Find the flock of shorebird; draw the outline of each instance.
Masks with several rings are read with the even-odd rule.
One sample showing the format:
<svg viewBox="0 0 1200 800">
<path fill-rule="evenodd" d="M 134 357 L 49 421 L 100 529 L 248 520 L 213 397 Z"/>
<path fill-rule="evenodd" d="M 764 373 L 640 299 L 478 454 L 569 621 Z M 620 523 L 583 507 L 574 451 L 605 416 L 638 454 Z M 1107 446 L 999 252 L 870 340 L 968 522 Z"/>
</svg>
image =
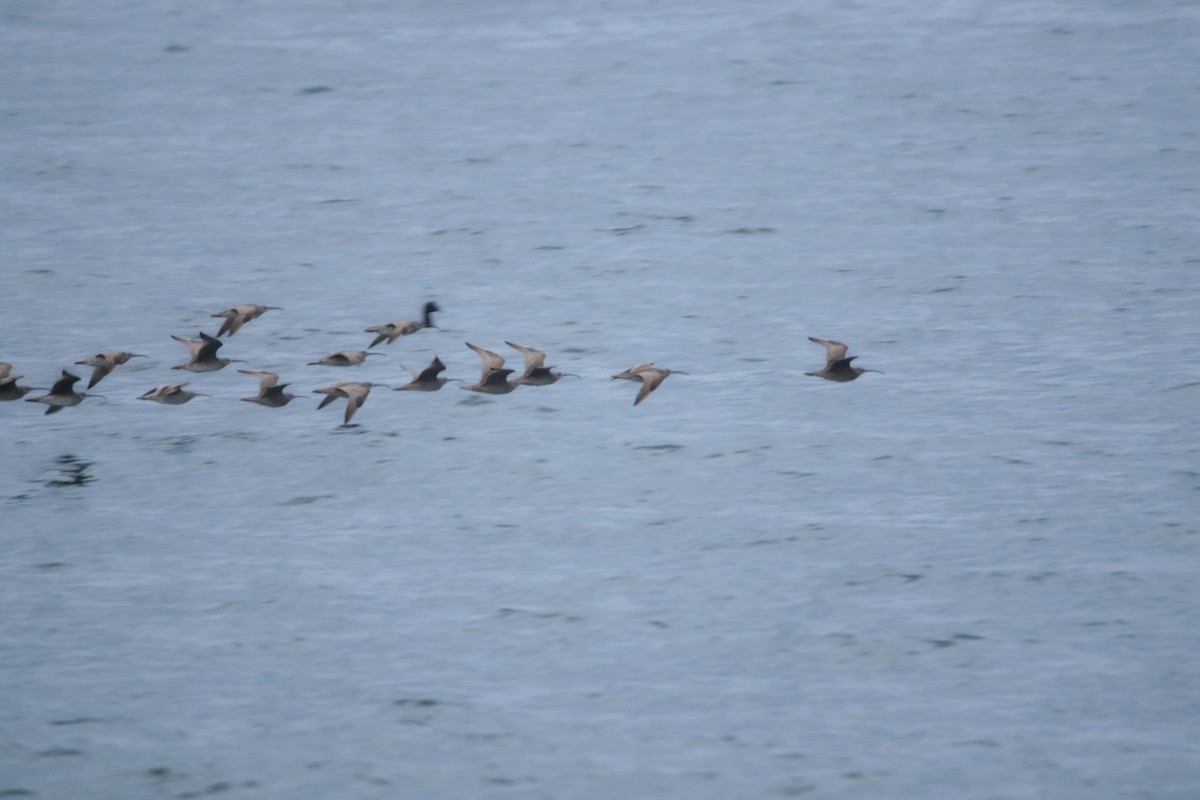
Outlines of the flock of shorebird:
<svg viewBox="0 0 1200 800">
<path fill-rule="evenodd" d="M 517 370 L 506 368 L 503 356 L 469 342 L 465 344 L 481 358 L 482 370 L 478 382 L 459 388 L 487 394 L 506 394 L 521 386 L 546 386 L 564 377 L 580 377 L 545 365 L 546 353 L 508 340 L 504 343 L 522 354 L 525 366 L 521 376 L 509 379 Z M 171 367 L 197 373 L 217 371 L 232 363 L 246 362 L 216 355 L 223 345 L 220 337 L 235 335 L 245 324 L 278 307 L 244 303 L 210 315 L 225 319 L 215 337 L 200 331 L 198 340 L 172 335 L 174 339 L 189 348 L 190 360 Z M 413 372 L 410 382 L 395 387 L 364 381 L 343 381 L 311 391 L 324 395 L 317 408 L 323 408 L 340 397 L 347 400 L 343 423 L 347 425 L 375 386 L 398 390 L 435 392 L 447 383 L 459 379 L 440 377 L 446 366 L 436 355 L 426 368 Z M 48 393 L 25 401 L 46 404 L 45 414 L 53 414 L 66 407 L 77 405 L 90 394 L 73 388 L 80 378 L 64 369 L 50 389 L 19 385 L 20 375 L 11 375 L 11 364 L 0 362 L 0 401 L 18 400 L 34 389 L 42 388 Z M 809 336 L 810 340 L 826 348 L 826 363 L 823 369 L 805 374 L 838 382 L 853 381 L 865 372 L 880 372 L 851 365 L 856 356 L 847 356 L 848 346 L 840 342 Z M 291 384 L 281 383 L 275 372 L 239 368 L 238 372 L 256 377 L 260 384 L 256 395 L 239 399 L 275 409 L 287 405 L 297 396 L 284 390 Z M 432 314 L 441 310 L 435 302 L 425 302 L 421 320 L 400 320 L 367 328 L 364 332 L 376 334 L 369 348 L 433 327 Z M 611 377 L 641 383 L 633 404 L 637 405 L 660 386 L 670 374 L 688 374 L 642 362 Z M 94 368 L 87 386 L 89 391 L 117 367 L 145 355 L 119 350 L 106 350 L 73 363 Z M 181 405 L 202 394 L 187 389 L 186 381 L 158 385 L 137 398 L 169 405 Z M 360 366 L 368 356 L 379 354 L 370 350 L 338 350 L 307 364 L 345 367 Z"/>
</svg>

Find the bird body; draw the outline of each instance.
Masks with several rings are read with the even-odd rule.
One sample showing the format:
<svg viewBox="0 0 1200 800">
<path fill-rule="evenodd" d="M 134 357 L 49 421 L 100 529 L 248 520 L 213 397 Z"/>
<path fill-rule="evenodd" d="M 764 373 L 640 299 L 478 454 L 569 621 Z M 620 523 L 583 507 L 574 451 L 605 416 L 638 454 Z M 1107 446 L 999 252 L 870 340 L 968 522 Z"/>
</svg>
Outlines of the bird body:
<svg viewBox="0 0 1200 800">
<path fill-rule="evenodd" d="M 92 366 L 94 370 L 88 384 L 89 389 L 97 384 L 118 366 L 127 363 L 131 358 L 148 356 L 117 350 L 108 350 L 75 362 L 78 365 Z"/>
<path fill-rule="evenodd" d="M 390 344 L 403 336 L 410 335 L 426 328 L 436 327 L 432 321 L 431 314 L 440 310 L 439 306 L 432 300 L 424 304 L 422 317 L 421 321 L 409 320 L 399 320 L 380 325 L 369 327 L 364 331 L 377 334 L 369 347 L 373 347 L 385 342 Z"/>
<path fill-rule="evenodd" d="M 0 361 L 0 401 L 14 401 L 23 397 L 27 393 L 38 387 L 22 386 L 18 384 L 18 380 L 24 376 L 11 374 L 12 365 Z"/>
<path fill-rule="evenodd" d="M 254 396 L 240 398 L 241 400 L 251 402 L 268 407 L 283 407 L 297 397 L 293 394 L 284 392 L 285 388 L 291 384 L 278 384 L 278 374 L 272 372 L 238 369 L 238 373 L 257 376 L 259 380 L 259 392 Z"/>
<path fill-rule="evenodd" d="M 240 304 L 225 310 L 211 314 L 212 317 L 223 317 L 224 321 L 217 335 L 219 337 L 236 334 L 245 324 L 271 310 L 283 310 L 279 307 L 254 304 Z"/>
<path fill-rule="evenodd" d="M 17 375 L 0 379 L 0 401 L 14 401 L 21 398 L 35 387 L 19 385 L 17 381 L 23 376 Z"/>
<path fill-rule="evenodd" d="M 186 346 L 191 354 L 191 359 L 186 363 L 173 366 L 172 369 L 181 369 L 196 372 L 208 372 L 220 370 L 230 363 L 238 362 L 246 363 L 238 359 L 216 357 L 216 352 L 224 345 L 220 340 L 205 333 L 199 332 L 200 339 L 191 339 L 175 335 L 170 337 Z"/>
<path fill-rule="evenodd" d="M 354 351 L 348 350 L 340 350 L 331 353 L 315 361 L 308 362 L 309 365 L 317 365 L 345 367 L 361 365 L 369 355 L 386 355 L 386 354 L 369 351 L 358 350 Z"/>
<path fill-rule="evenodd" d="M 429 392 L 438 390 L 446 383 L 456 379 L 439 377 L 440 373 L 446 369 L 446 365 L 436 355 L 428 366 L 422 370 L 412 372 L 413 378 L 409 383 L 395 387 L 396 391 L 406 390 L 413 391 L 424 391 Z"/>
<path fill-rule="evenodd" d="M 513 383 L 540 386 L 553 384 L 565 375 L 570 375 L 570 373 L 563 373 L 555 371 L 554 367 L 546 367 L 545 362 L 546 354 L 539 350 L 506 340 L 507 345 L 521 352 L 524 358 L 524 373 Z"/>
<path fill-rule="evenodd" d="M 347 401 L 343 424 L 347 425 L 360 407 L 364 405 L 372 387 L 383 385 L 366 382 L 339 382 L 329 386 L 313 390 L 314 393 L 319 393 L 327 395 L 318 405 L 318 409 L 323 408 L 339 397 L 345 397 Z"/>
<path fill-rule="evenodd" d="M 849 382 L 856 379 L 865 372 L 880 372 L 879 370 L 867 369 L 850 365 L 858 356 L 846 356 L 848 345 L 837 341 L 808 336 L 808 340 L 826 347 L 826 364 L 824 368 L 818 371 L 804 373 L 809 376 L 818 377 L 837 382 Z"/>
<path fill-rule="evenodd" d="M 481 378 L 475 385 L 463 385 L 460 389 L 490 394 L 506 394 L 517 388 L 518 382 L 508 382 L 507 377 L 515 371 L 503 367 L 505 362 L 503 358 L 494 352 L 468 342 L 465 344 L 480 357 L 482 363 Z"/>
<path fill-rule="evenodd" d="M 61 376 L 52 386 L 48 394 L 35 398 L 27 398 L 25 402 L 39 402 L 47 404 L 46 415 L 56 413 L 65 407 L 77 405 L 88 395 L 84 392 L 75 392 L 73 386 L 81 378 L 63 370 Z"/>
<path fill-rule="evenodd" d="M 171 383 L 159 385 L 141 395 L 138 399 L 147 400 L 169 405 L 181 405 L 200 395 L 195 392 L 184 389 L 187 383 Z"/>
<path fill-rule="evenodd" d="M 635 406 L 639 405 L 649 394 L 657 389 L 670 374 L 688 374 L 681 371 L 655 367 L 650 361 L 636 365 L 620 373 L 613 375 L 612 379 L 621 379 L 634 381 L 642 384 L 633 404 Z"/>
</svg>

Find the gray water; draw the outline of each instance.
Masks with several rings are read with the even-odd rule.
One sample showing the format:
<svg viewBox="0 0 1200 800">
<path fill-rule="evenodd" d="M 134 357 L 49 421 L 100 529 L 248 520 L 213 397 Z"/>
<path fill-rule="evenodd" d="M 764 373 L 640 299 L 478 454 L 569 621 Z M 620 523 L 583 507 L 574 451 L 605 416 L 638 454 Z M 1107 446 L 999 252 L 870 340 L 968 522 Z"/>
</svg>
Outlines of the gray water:
<svg viewBox="0 0 1200 800">
<path fill-rule="evenodd" d="M 1197 118 L 1200 6 L 1173 2 L 606 2 L 88 3 L 7 2 L 0 30 L 5 191 L 0 197 L 0 357 L 38 387 L 100 348 L 146 353 L 108 376 L 83 404 L 50 417 L 24 401 L 1 404 L 0 795 L 45 798 L 955 798 L 1195 798 L 1200 790 L 1197 562 L 1200 359 Z M 468 339 L 519 361 L 504 339 L 537 346 L 573 378 L 500 396 L 374 392 L 348 428 L 337 406 L 317 411 L 311 389 L 351 378 L 398 384 L 437 353 L 457 379 L 478 375 Z M 168 335 L 217 330 L 210 313 L 246 301 L 280 306 L 228 338 L 222 354 L 280 373 L 304 399 L 278 410 L 240 402 L 255 382 L 231 369 L 196 376 L 168 369 L 187 355 Z M 443 306 L 435 328 L 402 339 L 355 371 L 304 365 L 332 349 L 366 347 L 366 326 L 415 315 L 429 297 Z M 846 341 L 873 372 L 845 385 L 803 376 L 824 362 L 809 334 Z M 635 386 L 608 376 L 642 360 L 680 371 L 635 409 Z M 208 396 L 173 408 L 135 400 L 155 384 L 183 379 Z"/>
</svg>

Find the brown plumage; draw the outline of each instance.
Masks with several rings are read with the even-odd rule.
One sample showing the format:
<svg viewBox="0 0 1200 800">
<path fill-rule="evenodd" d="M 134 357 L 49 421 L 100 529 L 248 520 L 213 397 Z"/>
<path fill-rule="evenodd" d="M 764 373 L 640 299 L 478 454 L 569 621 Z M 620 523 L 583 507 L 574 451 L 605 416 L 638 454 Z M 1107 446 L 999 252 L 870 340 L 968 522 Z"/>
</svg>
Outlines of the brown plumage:
<svg viewBox="0 0 1200 800">
<path fill-rule="evenodd" d="M 515 371 L 503 367 L 505 362 L 503 358 L 494 352 L 468 342 L 465 344 L 480 357 L 482 364 L 480 380 L 474 385 L 463 385 L 460 389 L 490 394 L 506 394 L 514 390 L 518 384 L 507 380 L 508 376 Z"/>
<path fill-rule="evenodd" d="M 314 393 L 319 393 L 327 395 L 319 404 L 318 409 L 323 408 L 339 397 L 345 397 L 347 401 L 343 424 L 347 425 L 360 407 L 364 405 L 372 387 L 384 385 L 366 382 L 339 382 L 330 386 L 313 390 Z"/>
<path fill-rule="evenodd" d="M 200 394 L 182 388 L 189 385 L 185 382 L 164 384 L 157 386 L 141 395 L 138 399 L 147 400 L 169 405 L 183 405 Z"/>
<path fill-rule="evenodd" d="M 386 341 L 389 345 L 402 336 L 410 335 L 426 328 L 436 327 L 432 321 L 432 313 L 440 311 L 439 305 L 432 301 L 424 303 L 422 321 L 406 320 L 399 320 L 380 325 L 369 327 L 364 331 L 378 334 L 369 347 L 374 347 Z"/>
<path fill-rule="evenodd" d="M 818 377 L 837 382 L 848 382 L 856 379 L 865 372 L 881 372 L 876 370 L 852 366 L 851 362 L 858 356 L 847 357 L 848 345 L 837 341 L 808 336 L 808 340 L 826 347 L 826 363 L 824 368 L 818 371 L 805 373 L 806 375 Z"/>
<path fill-rule="evenodd" d="M 542 351 L 506 340 L 507 345 L 521 352 L 524 358 L 524 371 L 522 375 L 512 382 L 519 384 L 540 386 L 553 384 L 562 377 L 568 376 L 579 377 L 573 374 L 557 372 L 554 368 L 545 366 L 546 354 Z"/>
<path fill-rule="evenodd" d="M 42 387 L 23 386 L 18 384 L 18 380 L 24 376 L 11 374 L 12 365 L 0 361 L 0 401 L 14 401 L 22 398 L 28 392 Z"/>
<path fill-rule="evenodd" d="M 97 384 L 118 366 L 126 363 L 132 358 L 148 356 L 117 350 L 108 350 L 75 362 L 78 365 L 85 365 L 95 367 L 88 384 L 89 389 Z"/>
<path fill-rule="evenodd" d="M 81 378 L 63 370 L 61 376 L 52 386 L 48 394 L 35 398 L 27 398 L 25 402 L 39 402 L 47 405 L 46 415 L 56 413 L 65 407 L 77 405 L 89 394 L 74 391 L 73 386 Z"/>
<path fill-rule="evenodd" d="M 413 378 L 409 383 L 395 387 L 396 391 L 406 390 L 413 391 L 437 391 L 446 383 L 457 379 L 439 377 L 440 373 L 446 369 L 446 366 L 436 355 L 429 365 L 422 370 L 412 372 Z"/>
<path fill-rule="evenodd" d="M 657 389 L 670 374 L 688 374 L 681 371 L 654 367 L 652 363 L 647 362 L 638 364 L 620 373 L 613 375 L 612 379 L 621 379 L 634 381 L 642 384 L 633 404 L 635 406 L 641 403 L 649 394 Z"/>
<path fill-rule="evenodd" d="M 284 392 L 285 388 L 291 384 L 278 384 L 278 374 L 272 372 L 238 369 L 239 373 L 256 376 L 259 380 L 259 391 L 255 396 L 239 398 L 242 400 L 273 408 L 283 407 L 297 397 L 293 394 Z"/>
<path fill-rule="evenodd" d="M 238 359 L 216 357 L 216 352 L 224 345 L 220 340 L 205 333 L 199 332 L 200 339 L 191 339 L 175 335 L 170 337 L 186 346 L 191 354 L 191 359 L 187 362 L 170 368 L 175 369 L 181 369 L 196 372 L 207 372 L 220 370 L 230 363 L 246 363 Z"/>
<path fill-rule="evenodd" d="M 373 351 L 351 350 L 340 350 L 331 353 L 315 361 L 308 362 L 309 365 L 319 365 L 345 367 L 361 365 L 369 355 L 387 355 Z"/>
<path fill-rule="evenodd" d="M 211 314 L 212 317 L 223 317 L 225 321 L 222 324 L 217 336 L 222 337 L 227 334 L 231 336 L 235 334 L 247 323 L 255 319 L 270 310 L 283 310 L 279 307 L 251 304 L 242 304 Z"/>
</svg>

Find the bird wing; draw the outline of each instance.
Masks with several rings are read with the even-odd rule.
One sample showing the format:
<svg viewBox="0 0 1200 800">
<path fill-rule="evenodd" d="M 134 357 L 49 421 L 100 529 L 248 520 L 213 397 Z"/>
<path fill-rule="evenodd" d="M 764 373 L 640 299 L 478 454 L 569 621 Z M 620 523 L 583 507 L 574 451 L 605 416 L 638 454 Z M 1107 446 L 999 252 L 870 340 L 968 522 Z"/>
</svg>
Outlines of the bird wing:
<svg viewBox="0 0 1200 800">
<path fill-rule="evenodd" d="M 639 404 L 652 392 L 659 387 L 670 373 L 666 370 L 652 369 L 646 369 L 639 373 L 642 379 L 642 385 L 634 401 L 635 406 Z"/>
<path fill-rule="evenodd" d="M 431 363 L 424 369 L 414 374 L 414 382 L 431 382 L 435 380 L 439 374 L 446 369 L 446 365 L 435 356 Z"/>
<path fill-rule="evenodd" d="M 488 375 L 489 371 L 500 369 L 506 361 L 496 353 L 466 341 L 466 345 L 476 353 L 481 358 L 482 364 L 481 383 L 484 383 Z"/>
<path fill-rule="evenodd" d="M 67 394 L 73 392 L 73 385 L 81 378 L 63 370 L 61 376 L 52 386 L 50 394 Z"/>
<path fill-rule="evenodd" d="M 262 394 L 269 388 L 276 385 L 278 381 L 278 375 L 272 372 L 266 371 L 238 369 L 238 373 L 256 376 L 259 380 L 259 393 Z"/>
<path fill-rule="evenodd" d="M 481 378 L 479 386 L 501 386 L 505 385 L 508 376 L 514 372 L 514 370 L 505 368 L 499 368 L 488 370 Z"/>
<path fill-rule="evenodd" d="M 114 370 L 116 364 L 108 363 L 104 363 L 95 367 L 88 383 L 88 389 L 92 388 L 106 376 Z"/>
<path fill-rule="evenodd" d="M 524 357 L 524 376 L 527 377 L 535 370 L 544 367 L 544 363 L 546 356 L 544 352 L 533 348 L 515 343 L 507 340 L 506 344 L 522 353 Z"/>
<path fill-rule="evenodd" d="M 342 390 L 347 398 L 347 404 L 344 416 L 344 424 L 349 424 L 350 420 L 361 406 L 365 404 L 366 400 L 371 388 L 369 384 L 356 383 L 348 383 L 342 386 Z"/>
<path fill-rule="evenodd" d="M 635 381 L 641 381 L 643 372 L 654 368 L 652 362 L 642 362 L 624 371 L 612 376 L 615 379 L 623 379 Z"/>
<path fill-rule="evenodd" d="M 171 338 L 182 344 L 188 348 L 190 354 L 194 358 L 201 347 L 205 344 L 203 340 L 192 339 L 172 334 Z"/>
<path fill-rule="evenodd" d="M 826 357 L 828 363 L 844 358 L 848 350 L 848 345 L 834 340 L 830 340 L 809 336 L 809 340 L 825 347 L 826 351 Z"/>
<path fill-rule="evenodd" d="M 321 393 L 327 395 L 319 402 L 318 409 L 324 408 L 339 397 L 345 397 L 346 395 L 342 388 L 344 383 L 340 382 L 330 386 L 311 390 L 315 393 Z"/>
<path fill-rule="evenodd" d="M 203 332 L 200 332 L 201 344 L 193 356 L 194 360 L 200 361 L 214 358 L 216 353 L 224 344 L 218 339 Z"/>
</svg>

